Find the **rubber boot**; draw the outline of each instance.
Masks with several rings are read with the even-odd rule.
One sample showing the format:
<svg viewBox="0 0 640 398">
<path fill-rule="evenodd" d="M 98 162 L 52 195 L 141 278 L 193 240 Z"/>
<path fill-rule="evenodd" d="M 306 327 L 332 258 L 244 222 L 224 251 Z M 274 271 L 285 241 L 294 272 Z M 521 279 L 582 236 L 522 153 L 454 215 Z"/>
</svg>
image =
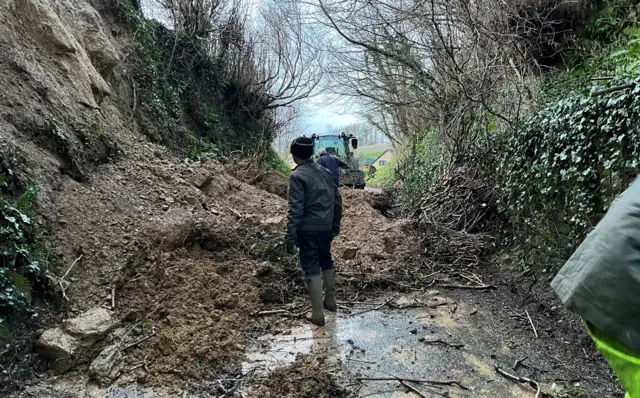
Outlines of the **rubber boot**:
<svg viewBox="0 0 640 398">
<path fill-rule="evenodd" d="M 306 319 L 310 322 L 318 326 L 324 326 L 325 324 L 323 305 L 322 276 L 320 275 L 315 275 L 310 277 L 305 277 L 305 283 L 310 296 L 312 309 L 311 314 L 306 316 Z"/>
<path fill-rule="evenodd" d="M 331 312 L 337 312 L 336 294 L 335 279 L 335 272 L 334 268 L 332 268 L 327 270 L 323 270 L 324 296 L 324 308 Z"/>
</svg>

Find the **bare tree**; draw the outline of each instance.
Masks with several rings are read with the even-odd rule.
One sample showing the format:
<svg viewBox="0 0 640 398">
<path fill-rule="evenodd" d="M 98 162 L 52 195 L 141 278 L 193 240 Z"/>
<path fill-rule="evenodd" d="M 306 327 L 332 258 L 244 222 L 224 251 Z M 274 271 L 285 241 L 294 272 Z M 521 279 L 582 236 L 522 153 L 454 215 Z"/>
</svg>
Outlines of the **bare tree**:
<svg viewBox="0 0 640 398">
<path fill-rule="evenodd" d="M 431 126 L 437 126 L 440 137 L 454 157 L 470 145 L 483 145 L 490 148 L 488 127 L 499 123 L 511 129 L 517 124 L 522 112 L 522 105 L 529 95 L 526 83 L 536 64 L 530 42 L 513 31 L 513 24 L 523 18 L 505 2 L 498 0 L 482 0 L 471 2 L 467 0 L 356 0 L 349 2 L 334 0 L 317 0 L 317 20 L 333 30 L 335 38 L 330 73 L 334 89 L 342 94 L 364 100 L 369 106 L 368 119 L 396 143 L 413 133 L 425 131 Z M 478 121 L 484 119 L 496 120 L 480 129 Z"/>
</svg>

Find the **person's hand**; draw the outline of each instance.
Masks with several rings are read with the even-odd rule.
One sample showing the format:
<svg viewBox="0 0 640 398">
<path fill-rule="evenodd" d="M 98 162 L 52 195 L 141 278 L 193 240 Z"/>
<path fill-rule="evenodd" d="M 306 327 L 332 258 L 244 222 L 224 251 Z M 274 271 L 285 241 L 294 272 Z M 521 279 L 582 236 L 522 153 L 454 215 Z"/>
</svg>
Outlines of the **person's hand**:
<svg viewBox="0 0 640 398">
<path fill-rule="evenodd" d="M 334 229 L 332 232 L 332 234 L 334 238 L 340 235 L 340 229 Z"/>
<path fill-rule="evenodd" d="M 287 253 L 290 254 L 295 254 L 295 244 L 292 242 L 287 241 L 286 244 Z"/>
</svg>

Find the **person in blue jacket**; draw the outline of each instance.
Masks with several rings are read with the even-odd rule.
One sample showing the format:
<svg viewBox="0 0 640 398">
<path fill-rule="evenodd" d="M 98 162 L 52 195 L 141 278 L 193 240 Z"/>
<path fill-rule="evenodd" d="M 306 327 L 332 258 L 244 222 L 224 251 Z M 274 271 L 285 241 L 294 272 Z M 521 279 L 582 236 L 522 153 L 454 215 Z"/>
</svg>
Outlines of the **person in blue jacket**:
<svg viewBox="0 0 640 398">
<path fill-rule="evenodd" d="M 348 164 L 338 158 L 327 153 L 326 148 L 319 148 L 318 153 L 319 157 L 317 161 L 317 164 L 329 170 L 330 171 L 335 185 L 339 187 L 340 172 L 339 168 L 349 168 Z"/>
</svg>

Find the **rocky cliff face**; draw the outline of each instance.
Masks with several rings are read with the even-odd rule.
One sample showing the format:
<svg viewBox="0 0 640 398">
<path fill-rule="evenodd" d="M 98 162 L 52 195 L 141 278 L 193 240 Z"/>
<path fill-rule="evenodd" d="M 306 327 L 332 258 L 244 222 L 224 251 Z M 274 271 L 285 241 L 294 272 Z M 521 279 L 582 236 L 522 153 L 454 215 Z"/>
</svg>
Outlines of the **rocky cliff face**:
<svg viewBox="0 0 640 398">
<path fill-rule="evenodd" d="M 128 80 L 126 59 L 133 46 L 131 34 L 113 24 L 112 14 L 105 14 L 112 21 L 105 21 L 104 12 L 108 10 L 109 2 L 81 0 L 10 0 L 0 3 L 0 51 L 3 55 L 0 60 L 0 147 L 4 153 L 17 150 L 26 156 L 34 169 L 40 169 L 35 175 L 52 181 L 60 171 L 76 179 L 86 178 L 91 167 L 114 157 L 127 149 L 129 141 L 136 140 L 135 123 L 131 118 L 133 105 L 131 85 Z"/>
</svg>

